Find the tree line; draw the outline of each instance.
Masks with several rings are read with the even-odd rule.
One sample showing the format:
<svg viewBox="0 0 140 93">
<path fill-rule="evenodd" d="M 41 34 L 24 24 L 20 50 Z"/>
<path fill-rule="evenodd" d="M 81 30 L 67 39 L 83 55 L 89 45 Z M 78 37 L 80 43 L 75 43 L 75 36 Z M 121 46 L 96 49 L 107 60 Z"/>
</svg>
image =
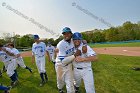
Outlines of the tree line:
<svg viewBox="0 0 140 93">
<path fill-rule="evenodd" d="M 124 25 L 116 27 L 110 27 L 112 28 L 101 30 L 103 29 L 95 29 L 90 31 L 86 31 L 81 33 L 83 37 L 83 39 L 87 40 L 88 43 L 93 43 L 106 42 L 121 41 L 136 40 L 140 40 L 140 22 L 136 23 L 133 23 L 129 21 L 126 22 L 122 24 Z M 0 38 L 0 44 L 5 44 L 9 42 L 14 42 L 16 47 L 20 48 L 23 47 L 31 47 L 34 41 L 33 39 L 33 35 L 29 34 L 23 36 L 17 35 L 13 36 L 15 37 L 10 37 L 9 33 L 3 33 L 3 36 L 1 40 Z M 57 39 L 55 40 L 52 38 L 47 39 L 49 38 L 47 38 L 43 40 L 42 41 L 46 43 L 46 44 L 51 41 L 52 45 L 56 46 L 59 41 L 63 39 L 63 36 L 61 36 Z"/>
</svg>

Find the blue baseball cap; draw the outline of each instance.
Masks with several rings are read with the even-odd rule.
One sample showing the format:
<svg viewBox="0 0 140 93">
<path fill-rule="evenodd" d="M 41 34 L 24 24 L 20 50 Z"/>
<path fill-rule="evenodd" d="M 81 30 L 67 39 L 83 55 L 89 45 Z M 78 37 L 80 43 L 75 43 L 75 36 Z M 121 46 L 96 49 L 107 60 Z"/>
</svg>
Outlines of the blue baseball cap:
<svg viewBox="0 0 140 93">
<path fill-rule="evenodd" d="M 38 35 L 34 35 L 34 39 L 39 39 L 39 36 Z"/>
<path fill-rule="evenodd" d="M 73 40 L 82 40 L 82 34 L 78 32 L 75 32 L 72 37 Z"/>
<path fill-rule="evenodd" d="M 68 32 L 72 33 L 71 29 L 69 27 L 65 27 L 64 29 L 63 27 L 62 34 L 63 34 L 67 32 Z"/>
</svg>

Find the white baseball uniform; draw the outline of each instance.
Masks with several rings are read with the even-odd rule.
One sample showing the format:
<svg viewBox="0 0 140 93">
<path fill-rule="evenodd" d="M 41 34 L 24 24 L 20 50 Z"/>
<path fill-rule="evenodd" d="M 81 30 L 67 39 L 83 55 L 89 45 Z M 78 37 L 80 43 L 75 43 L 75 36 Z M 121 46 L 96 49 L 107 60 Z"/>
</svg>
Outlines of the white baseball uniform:
<svg viewBox="0 0 140 93">
<path fill-rule="evenodd" d="M 46 50 L 46 46 L 44 42 L 39 42 L 38 44 L 36 43 L 33 44 L 32 49 L 32 55 L 36 56 L 35 57 L 36 64 L 38 69 L 39 73 L 45 73 L 46 72 L 45 67 L 45 56 Z"/>
<path fill-rule="evenodd" d="M 51 45 L 52 46 L 47 46 L 46 50 L 48 51 L 50 58 L 51 61 L 54 62 L 55 62 L 54 56 L 55 52 L 53 51 L 55 51 L 55 47 Z"/>
<path fill-rule="evenodd" d="M 16 63 L 20 65 L 22 68 L 26 68 L 26 65 L 25 65 L 22 57 L 21 56 L 17 58 L 16 59 Z M 20 54 L 20 53 L 16 48 L 12 48 L 11 51 L 16 55 Z"/>
<path fill-rule="evenodd" d="M 14 57 L 9 55 L 4 51 L 0 51 L 0 59 L 4 64 L 7 71 L 7 75 L 10 77 L 16 72 L 14 71 L 16 68 L 16 61 Z M 12 53 L 11 49 L 10 48 L 6 48 L 6 50 Z"/>
<path fill-rule="evenodd" d="M 72 63 L 67 64 L 67 65 L 62 63 L 62 60 L 66 59 L 64 58 L 72 55 L 73 55 L 74 51 L 74 45 L 72 39 L 70 43 L 69 43 L 64 40 L 63 40 L 61 41 L 57 44 L 57 49 L 59 49 L 59 52 L 57 53 L 56 62 L 55 69 L 56 67 L 57 79 L 57 85 L 58 89 L 62 89 L 66 83 L 66 85 L 67 93 L 74 93 L 73 78 Z"/>
<path fill-rule="evenodd" d="M 93 73 L 91 65 L 91 62 L 75 62 L 74 60 L 73 64 L 74 68 L 74 85 L 77 87 L 79 87 L 81 83 L 81 79 L 83 79 L 86 91 L 86 93 L 95 93 L 94 82 Z M 87 53 L 83 54 L 83 52 L 81 55 L 81 57 L 85 57 L 94 56 L 97 54 L 92 50 L 94 49 L 90 48 L 87 44 Z M 82 51 L 82 48 L 83 44 L 81 42 L 81 45 L 77 48 Z M 75 50 L 76 52 L 76 49 Z"/>
</svg>

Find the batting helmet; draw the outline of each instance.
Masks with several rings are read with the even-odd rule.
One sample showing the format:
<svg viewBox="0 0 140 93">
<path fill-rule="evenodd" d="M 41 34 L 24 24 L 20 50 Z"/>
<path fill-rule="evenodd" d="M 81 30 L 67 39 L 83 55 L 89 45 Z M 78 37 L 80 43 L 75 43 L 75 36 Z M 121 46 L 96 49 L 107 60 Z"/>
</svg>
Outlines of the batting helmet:
<svg viewBox="0 0 140 93">
<path fill-rule="evenodd" d="M 65 27 L 64 29 L 63 27 L 62 34 L 65 34 L 63 33 L 68 32 L 72 33 L 71 29 L 69 27 Z"/>
<path fill-rule="evenodd" d="M 75 32 L 72 37 L 74 41 L 75 40 L 82 40 L 82 36 L 81 33 L 77 32 Z"/>
</svg>

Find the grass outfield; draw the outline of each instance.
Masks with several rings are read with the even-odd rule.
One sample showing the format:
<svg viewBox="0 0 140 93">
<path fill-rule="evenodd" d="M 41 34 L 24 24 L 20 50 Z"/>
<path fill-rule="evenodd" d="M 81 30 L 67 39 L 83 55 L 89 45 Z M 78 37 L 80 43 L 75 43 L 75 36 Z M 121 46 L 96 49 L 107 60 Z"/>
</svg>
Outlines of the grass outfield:
<svg viewBox="0 0 140 93">
<path fill-rule="evenodd" d="M 95 82 L 96 93 L 139 93 L 140 89 L 140 71 L 135 71 L 130 69 L 133 67 L 140 67 L 140 57 L 131 57 L 121 56 L 103 55 L 99 55 L 99 59 L 98 62 L 93 63 L 93 67 Z M 49 80 L 47 84 L 44 85 L 46 86 L 40 87 L 38 86 L 40 81 L 40 78 L 35 64 L 31 64 L 31 58 L 28 57 L 24 58 L 24 59 L 27 65 L 30 66 L 33 70 L 33 74 L 32 74 L 27 70 L 21 69 L 23 68 L 18 68 L 19 80 L 20 81 L 19 85 L 11 90 L 11 93 L 59 93 L 57 92 L 56 81 L 56 77 L 53 64 L 47 62 L 46 67 L 47 65 L 46 69 L 48 74 Z M 10 79 L 7 77 L 6 73 L 4 73 L 2 78 L 0 78 L 0 82 L 6 85 L 7 85 L 10 83 Z M 83 83 L 80 89 L 81 91 L 81 93 L 85 93 L 84 87 Z M 0 66 L 1 68 L 2 64 L 0 64 Z M 1 93 L 1 90 L 0 92 Z"/>
<path fill-rule="evenodd" d="M 113 44 L 88 44 L 92 47 L 140 47 L 140 42 L 133 42 L 131 43 L 127 43 Z"/>
</svg>

